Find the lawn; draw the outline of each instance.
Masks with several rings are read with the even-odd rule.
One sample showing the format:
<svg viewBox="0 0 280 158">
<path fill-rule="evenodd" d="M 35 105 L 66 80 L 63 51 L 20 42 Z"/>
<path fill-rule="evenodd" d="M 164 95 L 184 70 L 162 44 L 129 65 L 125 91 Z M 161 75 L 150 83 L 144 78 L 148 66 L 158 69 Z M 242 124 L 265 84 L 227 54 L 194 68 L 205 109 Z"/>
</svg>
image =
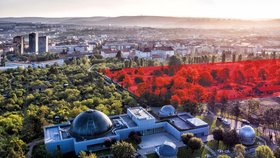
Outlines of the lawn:
<svg viewBox="0 0 280 158">
<path fill-rule="evenodd" d="M 219 143 L 219 145 L 217 141 L 213 140 L 212 140 L 208 142 L 207 141 L 207 146 L 208 146 L 212 149 L 216 151 L 216 150 L 220 149 L 223 150 L 227 150 L 228 149 L 221 140 Z"/>
<path fill-rule="evenodd" d="M 199 118 L 209 124 L 209 131 L 211 134 L 213 130 L 220 125 L 222 125 L 216 121 L 217 120 L 212 118 L 212 117 L 202 115 L 200 116 L 196 116 Z"/>
<path fill-rule="evenodd" d="M 93 152 L 97 155 L 95 156 L 102 156 L 111 154 L 111 150 L 109 149 L 105 149 L 107 150 L 103 150 L 95 152 Z"/>
</svg>

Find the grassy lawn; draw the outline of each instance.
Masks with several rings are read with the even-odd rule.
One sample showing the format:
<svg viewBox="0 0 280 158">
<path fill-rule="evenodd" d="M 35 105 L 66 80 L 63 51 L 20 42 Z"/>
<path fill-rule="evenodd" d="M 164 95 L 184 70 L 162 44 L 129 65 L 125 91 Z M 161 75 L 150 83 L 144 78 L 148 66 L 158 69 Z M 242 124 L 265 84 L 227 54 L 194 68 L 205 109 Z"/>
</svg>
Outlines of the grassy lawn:
<svg viewBox="0 0 280 158">
<path fill-rule="evenodd" d="M 205 153 L 204 155 L 201 155 L 205 152 L 202 152 L 206 149 L 202 148 L 199 150 L 193 152 L 192 150 L 186 147 L 181 147 L 180 149 L 179 147 L 178 154 L 178 158 L 187 158 L 185 157 L 192 158 L 201 157 L 201 158 L 205 157 Z"/>
<path fill-rule="evenodd" d="M 103 150 L 95 152 L 93 152 L 97 155 L 95 156 L 101 156 L 111 154 L 111 153 L 110 149 L 105 149 L 107 150 Z"/>
<path fill-rule="evenodd" d="M 230 128 L 224 125 L 219 121 L 216 120 L 218 119 L 213 119 L 213 118 L 209 116 L 205 116 L 201 115 L 200 116 L 196 116 L 196 117 L 201 119 L 207 123 L 209 124 L 209 133 L 213 133 L 211 132 L 217 127 L 223 127 L 225 129 Z"/>
<path fill-rule="evenodd" d="M 208 142 L 207 143 L 207 147 L 208 145 L 211 149 L 215 150 L 215 151 L 219 149 L 226 150 L 228 149 L 221 140 L 219 143 L 219 145 L 217 141 L 213 140 L 212 140 Z"/>
<path fill-rule="evenodd" d="M 209 131 L 211 134 L 213 130 L 217 127 L 219 126 L 217 125 L 222 125 L 216 121 L 216 119 L 211 118 L 213 117 L 206 116 L 200 115 L 202 116 L 196 116 L 199 118 L 209 124 Z"/>
<path fill-rule="evenodd" d="M 254 128 L 255 132 L 256 132 L 256 136 L 262 136 L 261 130 L 260 132 L 257 128 Z"/>
</svg>

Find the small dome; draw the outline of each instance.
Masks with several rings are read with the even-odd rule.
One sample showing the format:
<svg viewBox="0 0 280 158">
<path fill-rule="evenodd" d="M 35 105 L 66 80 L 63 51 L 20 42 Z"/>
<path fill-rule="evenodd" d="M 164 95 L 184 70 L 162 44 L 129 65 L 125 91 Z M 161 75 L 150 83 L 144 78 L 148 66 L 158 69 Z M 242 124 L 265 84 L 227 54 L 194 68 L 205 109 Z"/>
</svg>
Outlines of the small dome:
<svg viewBox="0 0 280 158">
<path fill-rule="evenodd" d="M 76 138 L 87 139 L 94 138 L 101 135 L 105 134 L 111 130 L 112 128 L 112 123 L 109 117 L 103 113 L 99 111 L 90 109 L 81 113 L 77 116 L 75 118 L 72 123 L 70 130 L 70 134 L 74 137 Z"/>
<path fill-rule="evenodd" d="M 162 117 L 166 117 L 175 115 L 176 111 L 174 107 L 171 105 L 165 105 L 160 109 L 159 114 L 159 116 Z"/>
<path fill-rule="evenodd" d="M 165 141 L 163 144 L 156 148 L 156 153 L 161 157 L 176 157 L 177 153 L 177 148 L 175 144 L 173 142 Z"/>
<path fill-rule="evenodd" d="M 243 127 L 239 129 L 239 136 L 242 144 L 247 145 L 253 145 L 255 141 L 256 134 L 254 130 L 251 126 L 247 125 L 243 126 Z"/>
</svg>

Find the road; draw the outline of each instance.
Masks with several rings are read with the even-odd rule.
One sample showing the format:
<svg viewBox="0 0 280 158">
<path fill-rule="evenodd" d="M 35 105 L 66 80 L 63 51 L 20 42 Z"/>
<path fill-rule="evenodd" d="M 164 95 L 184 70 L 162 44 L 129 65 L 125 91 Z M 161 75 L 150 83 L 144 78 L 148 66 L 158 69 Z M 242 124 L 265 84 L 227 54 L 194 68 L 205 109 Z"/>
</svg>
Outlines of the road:
<svg viewBox="0 0 280 158">
<path fill-rule="evenodd" d="M 227 119 L 230 123 L 231 124 L 230 127 L 232 129 L 238 129 L 242 127 L 242 122 L 240 121 L 236 121 L 235 119 L 231 119 L 227 118 Z M 213 112 L 209 111 L 208 116 L 212 117 L 213 119 L 217 119 L 217 117 Z"/>
</svg>

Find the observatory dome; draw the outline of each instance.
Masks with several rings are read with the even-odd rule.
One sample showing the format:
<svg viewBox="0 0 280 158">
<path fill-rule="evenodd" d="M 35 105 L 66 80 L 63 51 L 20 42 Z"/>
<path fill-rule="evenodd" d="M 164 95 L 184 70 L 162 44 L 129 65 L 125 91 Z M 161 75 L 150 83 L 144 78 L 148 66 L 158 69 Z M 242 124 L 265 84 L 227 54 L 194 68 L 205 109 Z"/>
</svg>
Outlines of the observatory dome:
<svg viewBox="0 0 280 158">
<path fill-rule="evenodd" d="M 71 125 L 70 132 L 71 136 L 76 137 L 74 138 L 87 139 L 94 138 L 107 133 L 108 132 L 112 129 L 113 125 L 109 117 L 103 113 L 99 111 L 90 109 L 81 113 L 77 116 L 76 116 Z"/>
<path fill-rule="evenodd" d="M 159 116 L 162 117 L 166 117 L 175 115 L 176 111 L 174 107 L 171 105 L 165 105 L 160 109 L 159 114 Z"/>
<path fill-rule="evenodd" d="M 255 141 L 256 134 L 254 130 L 251 126 L 246 125 L 242 127 L 239 130 L 239 135 L 241 143 L 245 145 L 253 145 Z"/>
</svg>

